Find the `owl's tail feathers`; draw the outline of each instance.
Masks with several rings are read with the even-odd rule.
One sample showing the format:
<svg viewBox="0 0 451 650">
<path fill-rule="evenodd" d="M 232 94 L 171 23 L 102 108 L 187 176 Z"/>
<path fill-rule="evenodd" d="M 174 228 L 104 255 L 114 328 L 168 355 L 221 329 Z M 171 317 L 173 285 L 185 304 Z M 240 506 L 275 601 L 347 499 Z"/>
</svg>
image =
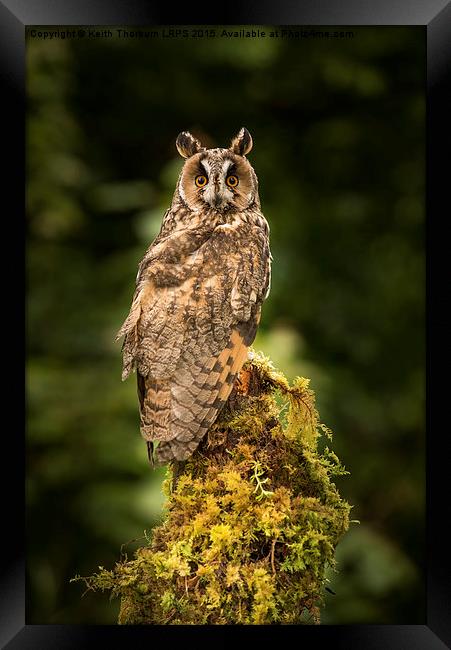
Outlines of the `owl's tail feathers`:
<svg viewBox="0 0 451 650">
<path fill-rule="evenodd" d="M 152 441 L 147 441 L 147 446 L 148 460 L 153 470 L 155 466 L 155 463 L 153 455 L 154 445 Z"/>
<path fill-rule="evenodd" d="M 215 420 L 219 412 L 227 400 L 232 390 L 235 378 L 240 371 L 247 357 L 247 346 L 241 333 L 237 330 L 233 330 L 228 346 L 218 356 L 208 359 L 201 369 L 198 365 L 189 365 L 179 370 L 173 380 L 171 388 L 172 399 L 171 420 L 171 439 L 161 442 L 156 453 L 159 464 L 175 460 L 181 461 L 187 459 L 197 447 L 201 440 Z"/>
<path fill-rule="evenodd" d="M 144 377 L 138 373 L 138 392 L 140 403 L 140 429 L 142 437 L 152 445 L 150 447 L 148 443 L 148 451 L 153 449 L 153 442 L 167 440 L 171 434 L 169 427 L 171 407 L 171 386 L 169 380 L 154 380 L 148 377 Z"/>
</svg>

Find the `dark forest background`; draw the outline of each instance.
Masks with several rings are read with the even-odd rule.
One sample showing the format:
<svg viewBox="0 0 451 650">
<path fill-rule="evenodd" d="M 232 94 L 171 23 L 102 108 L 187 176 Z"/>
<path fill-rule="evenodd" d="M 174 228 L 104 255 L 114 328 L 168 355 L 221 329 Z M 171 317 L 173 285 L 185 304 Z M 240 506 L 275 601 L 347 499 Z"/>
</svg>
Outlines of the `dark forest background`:
<svg viewBox="0 0 451 650">
<path fill-rule="evenodd" d="M 361 524 L 353 524 L 337 548 L 339 574 L 331 573 L 323 623 L 424 623 L 424 445 L 425 428 L 424 257 L 425 41 L 423 28 L 355 28 L 353 39 L 93 39 L 27 40 L 27 497 L 27 623 L 115 623 L 119 604 L 100 594 L 83 594 L 82 584 L 68 582 L 75 574 L 90 575 L 100 565 L 110 568 L 123 552 L 131 555 L 161 516 L 163 469 L 151 472 L 139 430 L 135 380 L 121 383 L 121 353 L 115 335 L 128 311 L 139 260 L 160 226 L 182 164 L 173 143 L 180 130 L 191 130 L 208 146 L 226 146 L 242 125 L 249 128 L 255 143 L 249 158 L 259 177 L 262 208 L 270 224 L 273 265 L 272 288 L 254 347 L 265 352 L 288 377 L 310 376 L 322 421 L 334 430 L 333 448 L 351 474 L 336 481 Z"/>
</svg>

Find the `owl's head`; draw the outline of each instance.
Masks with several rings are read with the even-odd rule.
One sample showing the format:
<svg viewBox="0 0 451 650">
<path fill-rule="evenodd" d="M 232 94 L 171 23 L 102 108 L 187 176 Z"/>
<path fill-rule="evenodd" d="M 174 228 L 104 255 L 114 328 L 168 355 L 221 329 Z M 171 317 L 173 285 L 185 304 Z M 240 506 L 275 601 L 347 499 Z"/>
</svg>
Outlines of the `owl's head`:
<svg viewBox="0 0 451 650">
<path fill-rule="evenodd" d="M 191 209 L 195 211 L 209 209 L 220 212 L 245 209 L 255 201 L 258 203 L 258 182 L 255 172 L 245 156 L 250 152 L 253 142 L 250 134 L 244 126 L 232 140 L 229 148 L 219 148 L 207 149 L 202 146 L 198 139 L 194 138 L 189 132 L 183 132 L 178 135 L 176 142 L 177 150 L 186 161 L 181 172 L 176 190 L 183 201 Z"/>
</svg>

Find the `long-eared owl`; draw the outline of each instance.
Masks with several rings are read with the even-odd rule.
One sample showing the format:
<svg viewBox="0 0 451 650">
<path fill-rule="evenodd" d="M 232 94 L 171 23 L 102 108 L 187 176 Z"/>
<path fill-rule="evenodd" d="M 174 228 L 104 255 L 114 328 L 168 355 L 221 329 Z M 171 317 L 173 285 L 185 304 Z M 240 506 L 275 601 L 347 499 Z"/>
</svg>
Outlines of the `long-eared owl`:
<svg viewBox="0 0 451 650">
<path fill-rule="evenodd" d="M 180 133 L 176 141 L 177 150 L 185 161 L 177 182 L 171 206 L 165 213 L 159 234 L 148 248 L 139 266 L 131 309 L 116 338 L 125 337 L 123 344 L 123 381 L 136 369 L 140 412 L 140 431 L 148 446 L 149 460 L 153 460 L 154 443 L 159 443 L 155 450 L 156 462 L 183 461 L 192 454 L 228 399 L 235 379 L 247 357 L 247 349 L 254 340 L 260 319 L 262 303 L 269 293 L 271 256 L 269 248 L 269 226 L 261 211 L 256 173 L 246 157 L 252 147 L 252 137 L 243 127 L 227 148 L 206 149 L 188 132 Z"/>
</svg>

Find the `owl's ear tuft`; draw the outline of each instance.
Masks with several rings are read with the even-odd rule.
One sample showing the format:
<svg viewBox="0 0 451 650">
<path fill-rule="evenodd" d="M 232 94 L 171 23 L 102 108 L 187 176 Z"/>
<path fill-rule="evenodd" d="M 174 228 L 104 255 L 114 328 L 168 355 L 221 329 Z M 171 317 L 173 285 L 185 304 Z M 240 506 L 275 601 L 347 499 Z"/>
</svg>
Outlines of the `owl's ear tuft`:
<svg viewBox="0 0 451 650">
<path fill-rule="evenodd" d="M 201 144 L 200 141 L 195 138 L 189 132 L 185 131 L 179 134 L 176 140 L 176 146 L 179 153 L 183 158 L 188 158 L 195 154 L 204 149 Z"/>
<path fill-rule="evenodd" d="M 248 130 L 244 127 L 242 127 L 237 135 L 233 139 L 231 143 L 230 148 L 233 152 L 239 155 L 244 156 L 251 151 L 253 145 L 253 141 L 251 136 Z"/>
</svg>

